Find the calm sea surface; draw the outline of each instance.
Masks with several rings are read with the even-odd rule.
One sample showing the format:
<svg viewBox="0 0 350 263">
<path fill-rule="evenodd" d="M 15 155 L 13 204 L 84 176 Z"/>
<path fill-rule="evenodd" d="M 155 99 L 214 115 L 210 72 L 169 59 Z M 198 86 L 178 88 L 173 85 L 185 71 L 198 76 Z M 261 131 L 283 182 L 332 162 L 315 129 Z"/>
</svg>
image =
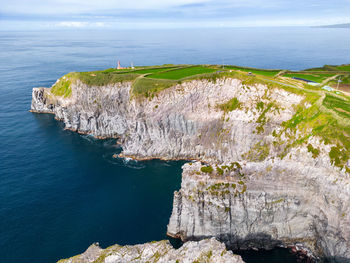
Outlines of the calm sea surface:
<svg viewBox="0 0 350 263">
<path fill-rule="evenodd" d="M 172 207 L 173 192 L 180 188 L 182 162 L 149 161 L 145 162 L 128 162 L 113 159 L 112 155 L 120 151 L 112 140 L 96 140 L 90 136 L 80 135 L 64 130 L 62 124 L 54 120 L 52 115 L 30 114 L 31 91 L 34 86 L 50 86 L 62 75 L 71 71 L 84 71 L 102 69 L 115 66 L 118 59 L 125 65 L 133 61 L 135 65 L 154 65 L 167 63 L 218 64 L 232 64 L 268 68 L 301 69 L 329 64 L 350 63 L 350 30 L 343 29 L 295 28 L 251 28 L 247 29 L 140 31 L 81 31 L 29 32 L 0 32 L 0 263 L 25 262 L 48 263 L 83 252 L 93 242 L 98 241 L 104 247 L 114 244 L 133 244 L 164 239 Z M 297 262 L 294 256 L 283 250 L 277 249 L 270 252 L 244 253 L 245 262 Z"/>
</svg>

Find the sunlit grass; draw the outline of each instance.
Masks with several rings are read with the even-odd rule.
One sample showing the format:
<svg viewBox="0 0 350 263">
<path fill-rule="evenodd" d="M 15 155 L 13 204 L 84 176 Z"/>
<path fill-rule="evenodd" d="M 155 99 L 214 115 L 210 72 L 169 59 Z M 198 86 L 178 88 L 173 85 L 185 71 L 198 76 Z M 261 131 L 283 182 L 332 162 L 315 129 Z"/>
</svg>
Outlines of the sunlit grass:
<svg viewBox="0 0 350 263">
<path fill-rule="evenodd" d="M 173 70 L 169 70 L 169 71 L 152 74 L 148 76 L 147 77 L 155 79 L 163 79 L 178 80 L 195 75 L 201 74 L 210 73 L 217 71 L 217 70 L 218 69 L 201 66 L 194 66 L 190 67 L 187 67 Z"/>
<path fill-rule="evenodd" d="M 281 71 L 279 70 L 263 70 L 250 68 L 246 68 L 234 66 L 225 66 L 226 69 L 241 70 L 239 71 L 248 72 L 246 73 L 250 72 L 257 75 L 261 75 L 269 77 L 273 77 Z"/>
<path fill-rule="evenodd" d="M 155 94 L 160 91 L 168 88 L 175 85 L 176 83 L 175 81 L 169 80 L 158 80 L 146 78 L 138 78 L 133 82 L 132 91 L 133 94 L 138 97 L 138 96 L 151 97 Z"/>
<path fill-rule="evenodd" d="M 308 74 L 292 73 L 288 73 L 283 75 L 285 77 L 295 78 L 299 78 L 315 82 L 320 83 L 328 78 L 333 76 L 337 74 L 326 74 L 322 73 L 316 74 Z"/>
</svg>

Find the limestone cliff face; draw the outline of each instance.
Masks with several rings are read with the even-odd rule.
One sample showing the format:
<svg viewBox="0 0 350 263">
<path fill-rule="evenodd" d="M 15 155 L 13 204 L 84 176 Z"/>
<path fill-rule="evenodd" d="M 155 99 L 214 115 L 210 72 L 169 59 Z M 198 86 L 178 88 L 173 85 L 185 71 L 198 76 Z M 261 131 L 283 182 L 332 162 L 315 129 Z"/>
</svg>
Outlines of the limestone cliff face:
<svg viewBox="0 0 350 263">
<path fill-rule="evenodd" d="M 131 83 L 127 82 L 101 87 L 90 87 L 78 81 L 71 85 L 72 93 L 69 98 L 54 96 L 49 89 L 37 88 L 33 90 L 32 111 L 51 113 L 64 122 L 66 128 L 83 133 L 88 133 L 100 138 L 109 137 L 117 138 L 123 147 L 122 156 L 132 156 L 139 159 L 157 158 L 168 159 L 194 159 L 211 163 L 215 171 L 207 173 L 200 171 L 200 163 L 184 165 L 181 190 L 175 193 L 173 210 L 168 227 L 168 234 L 189 240 L 215 236 L 231 247 L 248 248 L 271 248 L 277 245 L 286 246 L 300 244 L 314 254 L 327 257 L 336 262 L 350 262 L 350 184 L 349 174 L 331 165 L 329 154 L 332 145 L 325 145 L 316 137 L 310 135 L 305 142 L 289 148 L 290 138 L 283 132 L 276 136 L 283 128 L 282 122 L 291 119 L 295 112 L 295 105 L 310 107 L 303 97 L 279 88 L 269 88 L 264 85 L 246 85 L 237 79 L 223 78 L 215 81 L 197 80 L 182 83 L 160 92 L 154 98 L 132 98 L 131 93 Z M 219 106 L 235 98 L 240 103 L 226 112 Z M 312 144 L 319 151 L 315 156 L 305 145 Z M 299 135 L 298 131 L 292 135 L 296 141 Z"/>
<path fill-rule="evenodd" d="M 242 163 L 240 169 L 227 170 L 221 175 L 214 171 L 209 175 L 200 171 L 202 165 L 198 162 L 184 165 L 181 190 L 175 193 L 173 210 L 168 227 L 168 234 L 185 240 L 198 239 L 212 236 L 216 236 L 234 249 L 259 248 L 271 249 L 275 246 L 296 246 L 303 247 L 316 255 L 325 256 L 338 262 L 349 262 L 350 248 L 349 208 L 350 196 L 349 180 L 343 180 L 331 169 L 324 168 L 308 164 L 302 165 L 293 159 L 275 162 L 271 160 L 256 163 L 252 162 Z M 341 184 L 336 182 L 341 179 Z"/>
<path fill-rule="evenodd" d="M 174 249 L 170 244 L 169 241 L 161 241 L 131 246 L 124 246 L 114 245 L 105 249 L 101 249 L 98 245 L 94 244 L 89 247 L 84 253 L 68 259 L 60 260 L 59 263 L 92 263 L 96 262 L 113 263 L 127 263 L 132 262 L 147 263 L 145 262 L 172 263 L 178 262 L 185 263 L 199 262 L 214 263 L 245 263 L 240 256 L 232 254 L 232 252 L 226 250 L 225 245 L 212 238 L 200 241 L 201 242 L 188 242 L 178 249 Z"/>
<path fill-rule="evenodd" d="M 197 81 L 187 82 L 161 92 L 152 99 L 133 99 L 130 95 L 131 83 L 118 84 L 101 87 L 89 87 L 79 81 L 72 86 L 72 96 L 68 98 L 58 97 L 51 94 L 49 89 L 37 88 L 33 89 L 32 112 L 50 112 L 55 114 L 56 118 L 64 122 L 66 128 L 83 133 L 88 133 L 98 137 L 114 137 L 119 138 L 123 146 L 123 155 L 140 158 L 184 159 L 191 158 L 216 162 L 221 162 L 233 160 L 243 160 L 242 154 L 248 152 L 259 142 L 272 141 L 272 137 L 267 137 L 281 122 L 290 118 L 293 114 L 292 106 L 299 103 L 302 97 L 277 89 L 270 90 L 262 85 L 249 87 L 242 84 L 238 79 L 222 79 L 215 82 L 205 81 Z M 261 134 L 255 133 L 256 129 L 260 124 L 256 122 L 260 115 L 259 111 L 255 109 L 257 101 L 268 102 L 272 100 L 283 102 L 283 107 L 278 112 L 272 110 L 266 114 L 269 120 Z M 245 109 L 224 114 L 217 106 L 235 97 L 244 105 Z"/>
</svg>

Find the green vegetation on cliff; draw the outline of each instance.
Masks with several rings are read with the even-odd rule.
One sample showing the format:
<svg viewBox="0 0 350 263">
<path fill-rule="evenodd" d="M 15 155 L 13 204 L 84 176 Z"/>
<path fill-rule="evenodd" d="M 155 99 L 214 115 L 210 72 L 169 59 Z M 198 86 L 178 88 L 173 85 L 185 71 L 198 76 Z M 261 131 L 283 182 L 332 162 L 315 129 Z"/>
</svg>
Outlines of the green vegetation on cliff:
<svg viewBox="0 0 350 263">
<path fill-rule="evenodd" d="M 137 96 L 153 97 L 156 93 L 160 91 L 168 88 L 175 85 L 177 83 L 176 82 L 168 80 L 157 80 L 145 78 L 138 78 L 133 82 L 132 87 L 132 92 L 135 96 L 139 97 Z"/>
<path fill-rule="evenodd" d="M 145 67 L 132 69 L 108 69 L 100 71 L 84 72 L 73 72 L 66 75 L 60 79 L 52 88 L 51 92 L 55 95 L 60 96 L 69 97 L 71 93 L 70 85 L 78 80 L 89 86 L 102 86 L 125 82 L 133 82 L 133 87 L 132 91 L 135 96 L 142 96 L 149 97 L 160 91 L 175 85 L 180 79 L 184 79 L 189 77 L 207 73 L 212 73 L 218 69 L 215 67 L 183 65 L 172 66 L 166 65 L 164 66 Z"/>
<path fill-rule="evenodd" d="M 212 166 L 203 166 L 202 168 L 201 166 L 201 171 L 205 173 L 212 173 L 213 171 L 213 170 Z"/>
<path fill-rule="evenodd" d="M 241 104 L 237 98 L 235 97 L 233 98 L 227 102 L 223 104 L 218 105 L 218 109 L 219 107 L 222 111 L 227 112 L 235 110 L 240 108 Z"/>
<path fill-rule="evenodd" d="M 330 94 L 326 94 L 325 98 L 323 101 L 323 105 L 330 109 L 334 111 L 339 115 L 340 115 L 345 118 L 350 118 L 350 102 L 348 98 L 347 100 L 344 98 L 335 96 Z"/>
<path fill-rule="evenodd" d="M 341 168 L 345 168 L 350 155 L 350 120 L 349 109 L 350 103 L 349 98 L 332 95 L 326 92 L 323 94 L 316 93 L 305 93 L 305 98 L 296 108 L 296 112 L 291 119 L 282 123 L 284 129 L 274 135 L 277 139 L 276 143 L 280 145 L 284 145 L 284 152 L 280 157 L 284 157 L 288 152 L 290 148 L 306 143 L 311 136 L 318 137 L 325 145 L 333 145 L 329 154 L 332 164 Z M 306 146 L 315 159 L 319 154 L 319 150 L 310 144 Z M 282 134 L 288 139 L 280 139 Z"/>
<path fill-rule="evenodd" d="M 76 83 L 77 80 L 79 80 L 85 84 L 91 86 L 101 86 L 135 80 L 139 75 L 134 73 L 125 72 L 119 73 L 114 71 L 107 70 L 103 71 L 81 72 L 75 72 L 69 73 L 61 78 L 52 86 L 51 93 L 57 96 L 61 96 L 68 97 L 71 95 L 71 84 Z"/>
<path fill-rule="evenodd" d="M 60 79 L 52 86 L 51 91 L 54 95 L 59 96 L 69 97 L 70 96 L 72 91 L 70 87 L 71 83 L 71 80 L 67 77 L 65 77 Z"/>
<path fill-rule="evenodd" d="M 310 136 L 316 136 L 325 144 L 331 145 L 329 156 L 333 164 L 341 168 L 345 168 L 350 156 L 350 98 L 336 91 L 332 92 L 325 91 L 320 87 L 312 87 L 291 77 L 299 77 L 318 82 L 328 81 L 328 85 L 338 83 L 334 80 L 326 80 L 334 76 L 341 76 L 344 84 L 350 83 L 350 74 L 343 72 L 350 69 L 350 65 L 334 66 L 325 66 L 321 68 L 296 72 L 273 70 L 263 70 L 233 66 L 222 66 L 166 65 L 162 66 L 144 67 L 133 69 L 125 69 L 121 70 L 111 69 L 89 72 L 76 72 L 67 74 L 54 84 L 51 90 L 52 94 L 65 97 L 71 96 L 72 90 L 71 86 L 79 81 L 89 86 L 103 86 L 123 82 L 131 82 L 131 92 L 134 97 L 144 97 L 151 99 L 161 91 L 185 82 L 195 80 L 205 80 L 214 82 L 218 79 L 227 78 L 239 79 L 245 88 L 259 84 L 267 86 L 269 90 L 278 88 L 304 97 L 303 101 L 294 108 L 295 113 L 292 118 L 282 123 L 282 129 L 272 134 L 275 139 L 274 145 L 282 149 L 281 158 L 286 156 L 291 148 L 301 145 L 305 145 L 314 158 L 318 157 L 322 149 L 308 142 Z M 275 102 L 265 103 L 260 101 L 255 105 L 258 113 L 256 134 L 264 134 L 268 120 L 267 113 L 278 112 L 279 108 Z M 245 153 L 246 158 L 256 161 L 261 161 L 268 157 L 271 145 L 262 142 L 254 145 L 249 153 Z M 234 110 L 243 110 L 244 106 L 236 97 L 215 106 L 226 114 Z M 246 72 L 253 72 L 252 76 Z M 216 172 L 221 173 L 221 168 Z"/>
<path fill-rule="evenodd" d="M 125 72 L 119 73 L 117 72 L 95 71 L 93 72 L 79 72 L 73 73 L 72 78 L 74 79 L 78 79 L 84 83 L 90 86 L 102 86 L 123 82 L 132 81 L 136 79 L 139 75 L 132 72 Z"/>
<path fill-rule="evenodd" d="M 53 86 L 52 93 L 58 96 L 62 96 L 69 97 L 71 93 L 70 88 L 70 84 L 78 80 L 87 85 L 92 86 L 103 86 L 123 82 L 133 82 L 133 92 L 135 96 L 140 96 L 149 97 L 160 91 L 185 81 L 190 81 L 194 79 L 205 79 L 214 81 L 218 78 L 227 77 L 238 77 L 247 85 L 258 83 L 265 84 L 266 82 L 279 86 L 275 84 L 290 85 L 285 79 L 277 77 L 280 75 L 290 78 L 297 77 L 319 82 L 323 81 L 328 78 L 339 74 L 335 70 L 326 72 L 310 72 L 306 71 L 300 72 L 293 72 L 277 70 L 267 70 L 241 67 L 235 66 L 201 65 L 164 65 L 158 66 L 138 67 L 134 69 L 108 69 L 100 71 L 84 72 L 76 72 L 70 73 L 65 76 L 65 81 L 60 81 Z M 341 66 L 334 66 L 336 70 L 344 70 L 350 67 L 348 64 Z M 289 82 L 293 82 L 294 85 L 305 85 L 300 82 L 291 79 Z M 254 73 L 250 76 L 248 72 Z M 346 76 L 343 81 L 347 81 Z M 329 83 L 334 84 L 334 81 Z"/>
</svg>

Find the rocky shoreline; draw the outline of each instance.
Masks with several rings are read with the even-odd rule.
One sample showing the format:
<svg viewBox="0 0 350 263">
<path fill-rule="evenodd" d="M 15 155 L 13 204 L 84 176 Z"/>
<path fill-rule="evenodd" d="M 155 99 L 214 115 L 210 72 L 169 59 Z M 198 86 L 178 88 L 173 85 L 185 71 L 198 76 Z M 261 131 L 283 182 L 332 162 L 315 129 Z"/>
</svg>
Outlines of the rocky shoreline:
<svg viewBox="0 0 350 263">
<path fill-rule="evenodd" d="M 332 165 L 329 155 L 332 145 L 326 145 L 318 137 L 309 136 L 306 142 L 286 150 L 283 143 L 289 139 L 283 134 L 277 141 L 275 133 L 281 131 L 282 123 L 291 119 L 296 111 L 296 106 L 309 107 L 302 95 L 260 84 L 245 84 L 238 79 L 222 78 L 214 81 L 196 80 L 182 83 L 162 91 L 152 98 L 135 99 L 130 96 L 131 83 L 127 82 L 99 87 L 89 86 L 79 81 L 71 85 L 72 95 L 68 98 L 55 96 L 47 88 L 34 88 L 31 112 L 53 113 L 57 119 L 64 122 L 66 128 L 81 133 L 87 133 L 99 138 L 117 138 L 123 149 L 121 155 L 142 160 L 157 158 L 166 160 L 183 159 L 200 161 L 184 164 L 183 169 L 181 189 L 174 193 L 173 211 L 168 226 L 168 235 L 187 241 L 215 237 L 232 249 L 271 249 L 277 246 L 297 247 L 320 259 L 326 258 L 331 262 L 350 262 L 350 178 L 346 171 Z M 217 106 L 236 97 L 242 106 L 231 111 L 223 111 Z M 319 150 L 317 156 L 311 152 L 309 145 Z"/>
<path fill-rule="evenodd" d="M 98 244 L 93 244 L 83 253 L 68 259 L 59 260 L 58 263 L 86 263 L 95 262 L 122 263 L 137 262 L 144 263 L 148 262 L 169 263 L 183 262 L 185 263 L 196 262 L 219 263 L 244 263 L 241 257 L 232 253 L 231 251 L 225 249 L 225 245 L 219 242 L 214 237 L 197 242 L 194 241 L 188 242 L 178 249 L 174 249 L 171 245 L 168 240 L 147 243 L 138 245 L 128 246 L 124 246 L 114 245 L 105 249 L 101 249 Z"/>
</svg>

